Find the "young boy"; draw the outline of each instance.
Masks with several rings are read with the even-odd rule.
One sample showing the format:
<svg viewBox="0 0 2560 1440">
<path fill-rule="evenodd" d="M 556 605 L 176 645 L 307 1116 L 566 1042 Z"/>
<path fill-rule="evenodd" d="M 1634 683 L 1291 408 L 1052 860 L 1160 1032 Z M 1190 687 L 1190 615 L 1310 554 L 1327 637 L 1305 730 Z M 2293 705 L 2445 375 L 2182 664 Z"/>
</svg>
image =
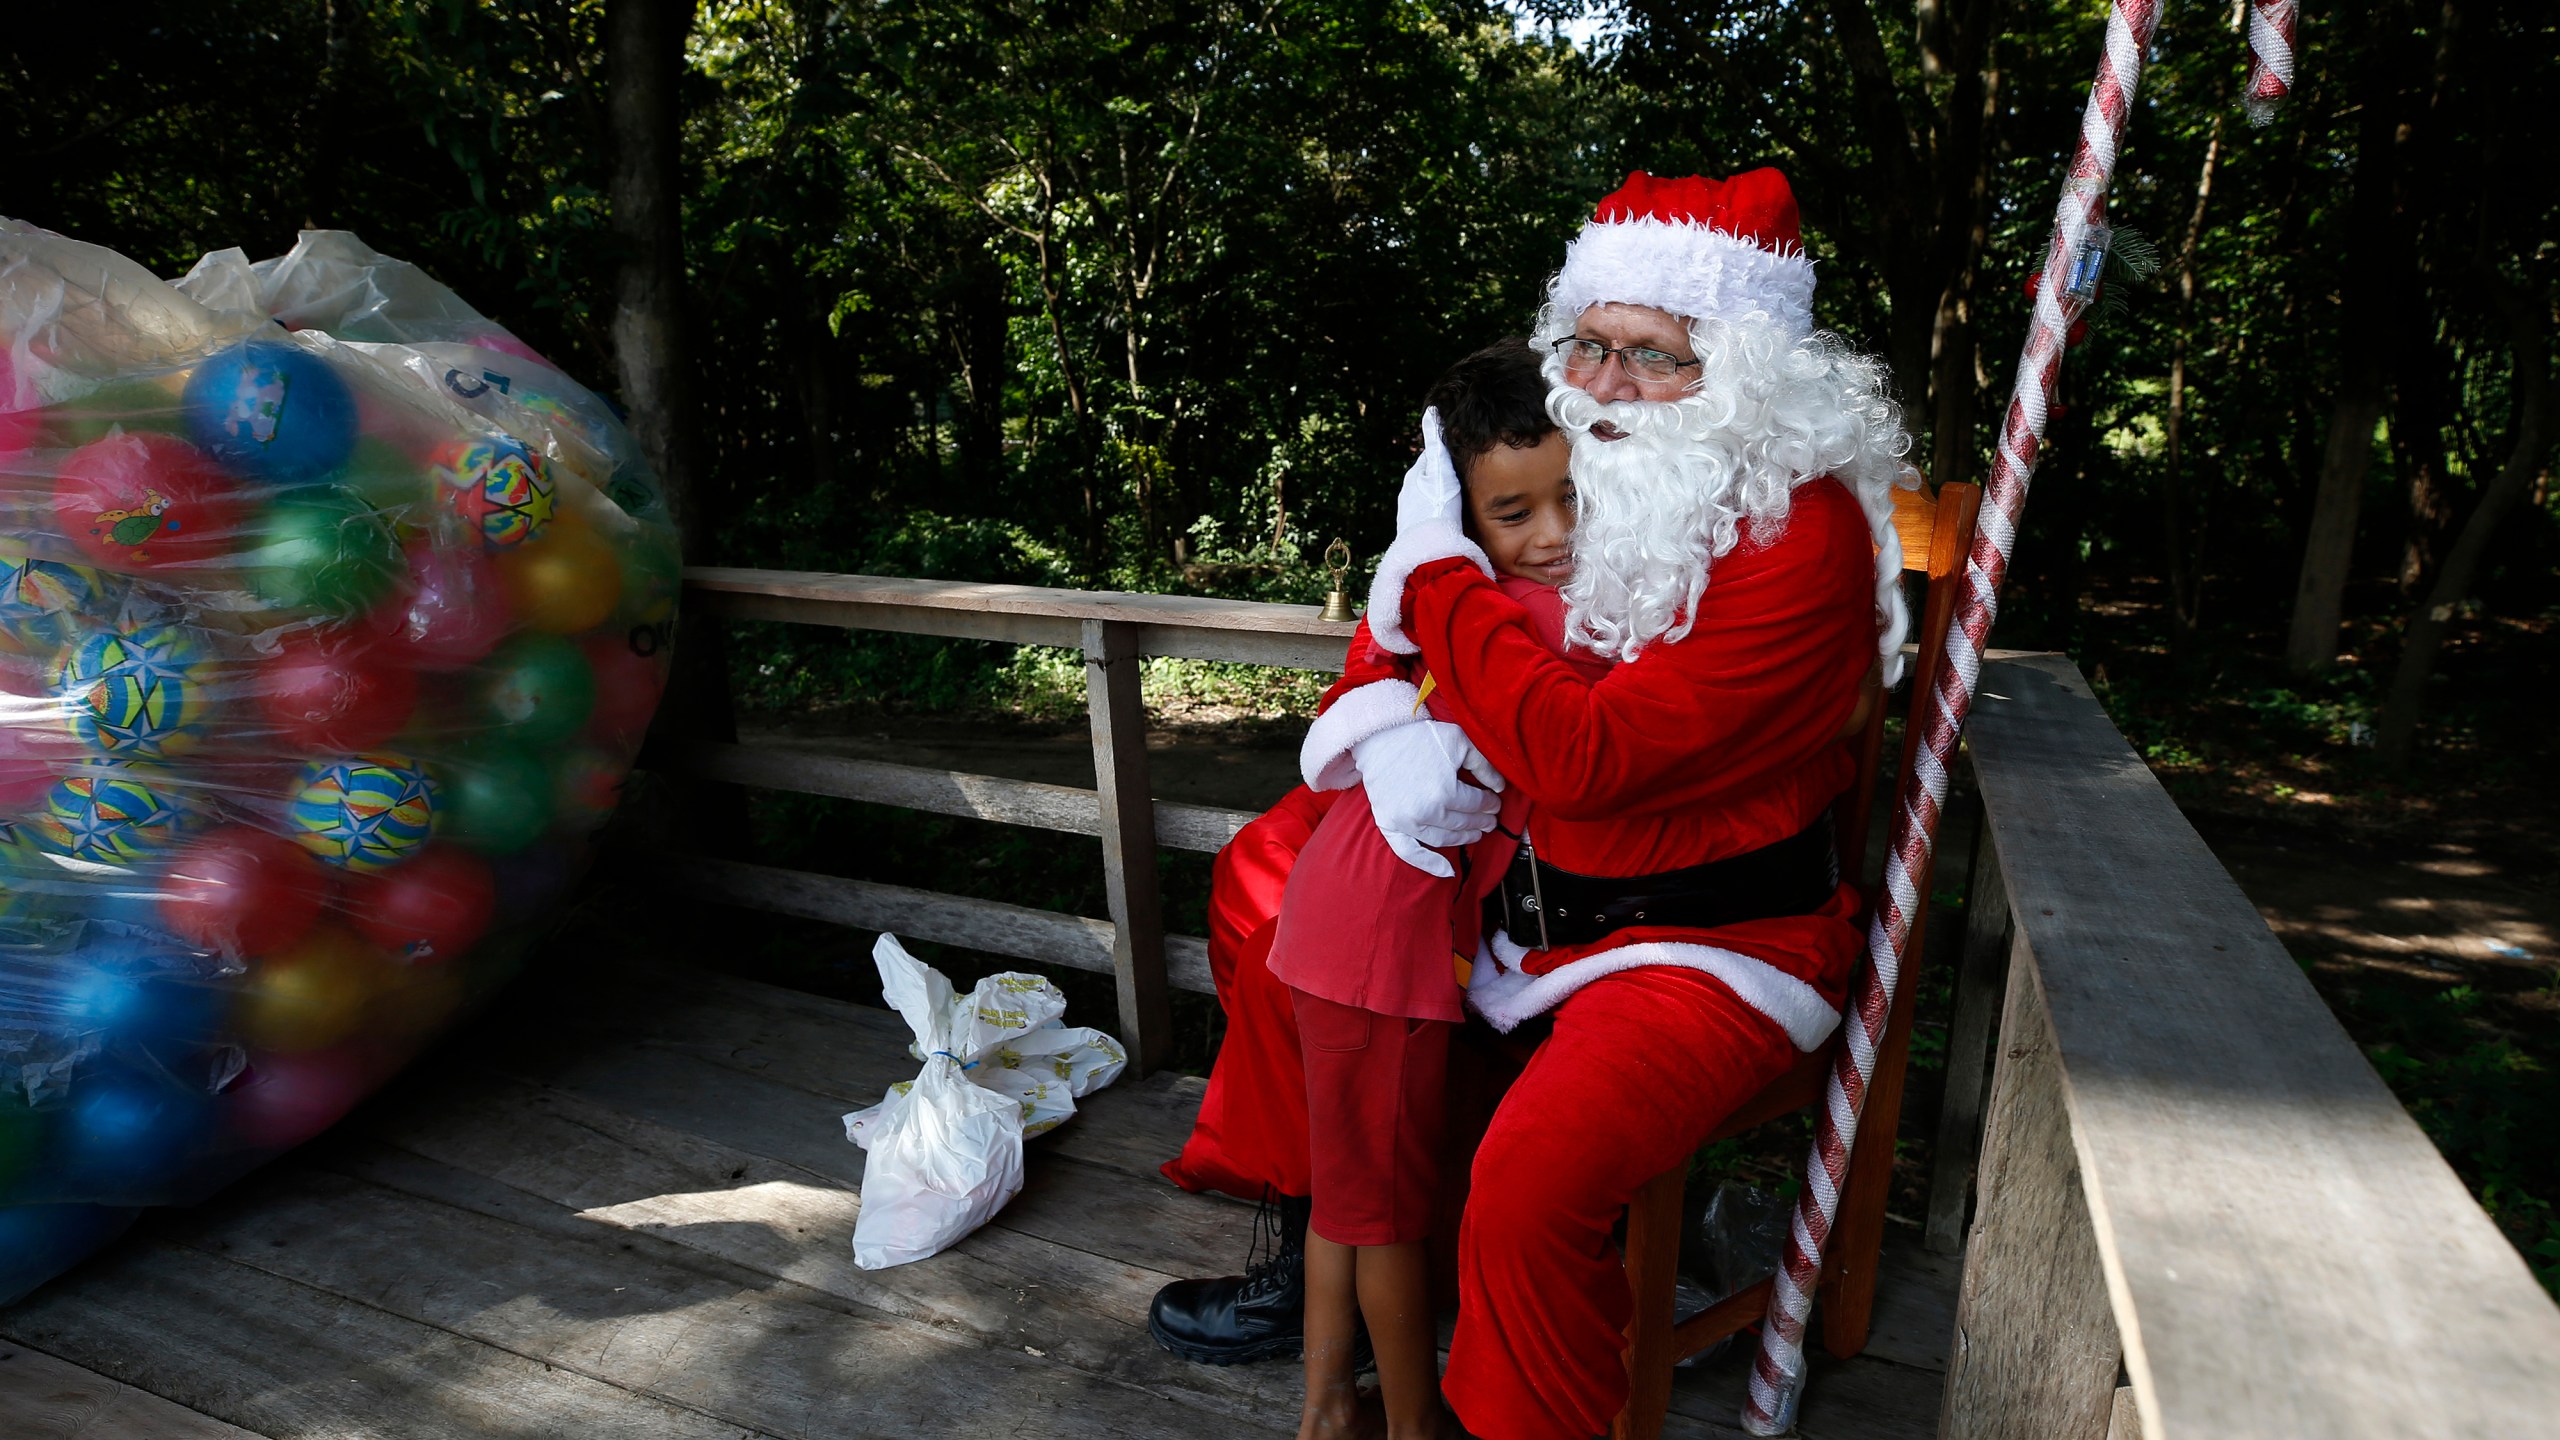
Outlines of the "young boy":
<svg viewBox="0 0 2560 1440">
<path fill-rule="evenodd" d="M 1377 830 L 1365 799 L 1346 795 L 1328 811 L 1297 858 L 1282 899 L 1269 965 L 1293 993 L 1309 1093 L 1313 1207 L 1306 1244 L 1305 1399 L 1300 1440 L 1376 1432 L 1375 1420 L 1359 1411 L 1354 1353 L 1358 1323 L 1365 1317 L 1380 1376 L 1389 1440 L 1430 1440 L 1443 1432 L 1425 1248 L 1435 1190 L 1450 1035 L 1462 1016 L 1464 966 L 1475 949 L 1478 907 L 1509 861 L 1520 816 L 1465 851 L 1442 852 L 1458 873 L 1439 879 L 1398 859 Z M 1491 560 L 1503 591 L 1529 611 L 1535 631 L 1566 661 L 1605 673 L 1608 661 L 1566 648 L 1560 586 L 1570 579 L 1573 500 L 1565 440 L 1545 411 L 1547 384 L 1526 341 L 1511 339 L 1464 358 L 1435 384 L 1428 397 L 1466 492 L 1466 530 Z"/>
</svg>

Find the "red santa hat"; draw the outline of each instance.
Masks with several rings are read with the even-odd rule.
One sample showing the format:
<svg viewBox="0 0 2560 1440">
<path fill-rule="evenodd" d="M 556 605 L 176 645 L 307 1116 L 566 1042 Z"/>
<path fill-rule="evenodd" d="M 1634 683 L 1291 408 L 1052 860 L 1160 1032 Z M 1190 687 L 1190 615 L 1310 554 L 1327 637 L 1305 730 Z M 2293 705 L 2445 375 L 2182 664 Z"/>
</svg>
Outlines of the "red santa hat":
<svg viewBox="0 0 2560 1440">
<path fill-rule="evenodd" d="M 1571 247 L 1549 297 L 1569 321 L 1594 303 L 1644 304 L 1689 319 L 1737 319 L 1758 312 L 1794 339 L 1812 332 L 1813 266 L 1801 249 L 1797 206 L 1786 178 L 1775 168 L 1761 168 L 1721 181 L 1698 176 L 1667 178 L 1633 171 L 1619 190 L 1604 199 Z"/>
</svg>

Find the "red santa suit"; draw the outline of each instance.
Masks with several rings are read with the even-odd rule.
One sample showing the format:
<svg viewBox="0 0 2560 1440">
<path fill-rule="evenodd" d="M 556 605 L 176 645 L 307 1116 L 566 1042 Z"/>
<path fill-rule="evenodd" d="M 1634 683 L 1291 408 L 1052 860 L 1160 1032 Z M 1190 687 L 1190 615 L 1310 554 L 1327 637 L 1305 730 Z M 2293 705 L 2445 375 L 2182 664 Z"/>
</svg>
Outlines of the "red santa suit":
<svg viewBox="0 0 2560 1440">
<path fill-rule="evenodd" d="M 1856 894 L 1843 883 L 1813 912 L 1702 930 L 1633 926 L 1593 943 L 1529 953 L 1504 940 L 1477 970 L 1470 1004 L 1502 1029 L 1543 1014 L 1551 1027 L 1500 1104 L 1475 1156 L 1459 1254 L 1460 1312 L 1443 1390 L 1467 1430 L 1488 1440 L 1542 1440 L 1604 1432 L 1626 1400 L 1623 1335 L 1633 1303 L 1610 1232 L 1635 1189 L 1689 1157 L 1719 1121 L 1831 1033 L 1859 945 Z M 1369 617 L 1395 650 L 1418 649 L 1449 715 L 1528 803 L 1528 829 L 1542 862 L 1595 878 L 1651 875 L 1742 855 L 1806 831 L 1850 785 L 1857 758 L 1843 732 L 1878 653 L 1876 516 L 1840 481 L 1819 477 L 1795 484 L 1783 523 L 1745 526 L 1734 549 L 1716 556 L 1689 629 L 1593 680 L 1553 656 L 1458 542 L 1437 552 L 1400 541 L 1382 566 Z M 1246 940 L 1216 976 L 1230 1023 L 1198 1134 L 1166 1173 L 1178 1183 L 1305 1194 L 1304 1103 L 1285 997 Z M 1365 734 L 1411 717 L 1412 693 L 1354 644 L 1353 663 L 1309 734 L 1306 771 L 1316 781 Z M 1238 837 L 1239 862 L 1220 861 L 1220 881 L 1263 879 L 1324 797 L 1302 790 Z M 1278 886 L 1264 909 L 1240 886 L 1213 901 L 1213 925 L 1266 938 Z M 1708 302 L 1672 304 L 1619 288 L 1579 300 L 1630 298 L 1679 315 L 1719 314 Z M 1626 236 L 1609 234 L 1596 253 L 1616 265 Z"/>
</svg>

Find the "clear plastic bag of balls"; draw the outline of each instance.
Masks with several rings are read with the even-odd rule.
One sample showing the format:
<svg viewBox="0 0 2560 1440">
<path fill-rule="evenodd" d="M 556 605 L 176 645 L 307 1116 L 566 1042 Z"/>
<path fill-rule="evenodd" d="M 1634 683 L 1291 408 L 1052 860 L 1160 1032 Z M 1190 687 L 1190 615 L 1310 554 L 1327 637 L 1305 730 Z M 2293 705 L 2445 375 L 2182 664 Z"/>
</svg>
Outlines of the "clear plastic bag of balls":
<svg viewBox="0 0 2560 1440">
<path fill-rule="evenodd" d="M 120 1228 L 136 1207 L 192 1201 L 329 1125 L 514 970 L 537 923 L 579 874 L 592 836 L 611 813 L 666 679 L 680 561 L 656 477 L 609 406 L 421 271 L 336 232 L 314 232 L 274 261 L 220 251 L 173 284 L 104 249 L 0 219 L 0 1242 L 0 1301 L 24 1292 Z"/>
</svg>

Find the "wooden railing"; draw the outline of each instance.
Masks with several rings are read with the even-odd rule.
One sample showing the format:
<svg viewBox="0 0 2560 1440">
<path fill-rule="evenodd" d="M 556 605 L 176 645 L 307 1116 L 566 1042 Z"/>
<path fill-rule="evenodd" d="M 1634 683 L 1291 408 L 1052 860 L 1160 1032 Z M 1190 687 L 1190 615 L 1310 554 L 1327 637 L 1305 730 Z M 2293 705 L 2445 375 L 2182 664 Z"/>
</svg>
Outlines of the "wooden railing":
<svg viewBox="0 0 2560 1440">
<path fill-rule="evenodd" d="M 1983 1056 L 1995 1051 L 1940 1434 L 2025 1440 L 2099 1440 L 2103 1437 L 2496 1437 L 2552 1434 L 2560 1424 L 2560 1311 L 2341 1028 L 2300 969 L 2109 720 L 2069 660 L 2037 655 L 1986 666 L 1968 740 L 1987 824 L 1970 891 L 1933 1229 L 1948 1233 L 1961 1212 Z"/>
<path fill-rule="evenodd" d="M 1353 627 L 1320 620 L 1312 606 L 877 577 L 697 567 L 686 571 L 686 604 L 712 616 L 1058 646 L 1084 653 L 1096 782 L 1093 789 L 736 744 L 695 744 L 652 755 L 651 766 L 695 778 L 889 805 L 1101 838 L 1109 919 L 1075 916 L 994 901 L 709 857 L 687 857 L 667 872 L 700 898 L 1115 975 L 1120 1035 L 1140 1068 L 1154 1068 L 1169 1042 L 1171 988 L 1213 992 L 1204 939 L 1164 933 L 1156 863 L 1157 846 L 1215 853 L 1253 813 L 1155 800 L 1149 782 L 1138 661 L 1145 656 L 1173 656 L 1339 672 Z"/>
</svg>

